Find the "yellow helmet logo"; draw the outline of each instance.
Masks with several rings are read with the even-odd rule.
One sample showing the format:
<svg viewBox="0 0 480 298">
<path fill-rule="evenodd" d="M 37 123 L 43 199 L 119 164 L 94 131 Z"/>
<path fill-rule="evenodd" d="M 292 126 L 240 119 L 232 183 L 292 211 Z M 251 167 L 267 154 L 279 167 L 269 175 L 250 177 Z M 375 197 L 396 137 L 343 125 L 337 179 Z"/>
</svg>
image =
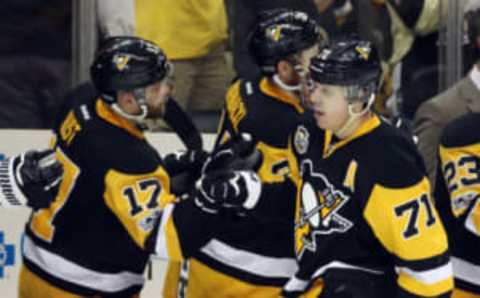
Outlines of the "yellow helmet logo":
<svg viewBox="0 0 480 298">
<path fill-rule="evenodd" d="M 273 40 L 276 42 L 278 42 L 280 38 L 282 33 L 282 29 L 280 25 L 278 25 L 273 28 L 269 28 L 267 32 L 267 36 L 268 36 Z"/>
<path fill-rule="evenodd" d="M 116 67 L 119 71 L 123 71 L 127 66 L 130 59 L 130 57 L 125 55 L 119 55 L 114 58 L 114 62 L 116 66 Z"/>
<path fill-rule="evenodd" d="M 363 46 L 358 46 L 357 45 L 356 50 L 364 60 L 368 60 L 370 56 L 372 49 L 369 45 L 365 45 Z"/>
</svg>

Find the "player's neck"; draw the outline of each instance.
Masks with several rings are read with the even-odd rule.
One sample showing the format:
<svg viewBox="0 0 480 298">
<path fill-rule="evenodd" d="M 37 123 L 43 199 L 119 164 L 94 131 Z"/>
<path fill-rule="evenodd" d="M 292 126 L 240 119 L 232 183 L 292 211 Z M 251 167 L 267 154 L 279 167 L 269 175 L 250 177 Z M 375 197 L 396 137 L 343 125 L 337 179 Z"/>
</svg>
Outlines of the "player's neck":
<svg viewBox="0 0 480 298">
<path fill-rule="evenodd" d="M 351 116 L 345 123 L 342 127 L 337 130 L 333 132 L 336 137 L 341 140 L 347 139 L 354 135 L 361 126 L 372 116 L 371 112 L 367 112 L 366 114 L 360 116 L 354 117 L 356 116 Z"/>
</svg>

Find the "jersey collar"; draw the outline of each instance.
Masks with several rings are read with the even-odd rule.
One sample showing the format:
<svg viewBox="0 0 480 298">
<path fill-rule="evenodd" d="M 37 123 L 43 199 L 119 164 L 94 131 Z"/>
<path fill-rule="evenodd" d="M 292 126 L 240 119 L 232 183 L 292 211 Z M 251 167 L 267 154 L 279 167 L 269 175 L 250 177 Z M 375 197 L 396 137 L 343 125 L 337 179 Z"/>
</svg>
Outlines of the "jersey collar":
<svg viewBox="0 0 480 298">
<path fill-rule="evenodd" d="M 118 115 L 109 108 L 105 102 L 100 99 L 97 99 L 96 106 L 96 111 L 99 117 L 111 124 L 125 130 L 132 135 L 140 139 L 144 139 L 144 135 L 142 131 L 135 125 L 131 122 L 125 119 Z"/>
<path fill-rule="evenodd" d="M 269 79 L 265 77 L 261 80 L 260 85 L 260 90 L 265 94 L 279 101 L 294 107 L 298 113 L 302 114 L 304 112 L 304 108 L 301 105 L 301 101 L 284 90 L 277 86 L 271 83 Z"/>
<path fill-rule="evenodd" d="M 334 144 L 332 144 L 333 132 L 329 130 L 325 130 L 325 138 L 323 154 L 323 158 L 327 158 L 331 156 L 335 151 L 346 145 L 352 141 L 365 135 L 369 133 L 379 126 L 382 123 L 377 115 L 372 115 L 369 119 L 364 122 L 351 136 L 345 139 L 341 140 Z"/>
</svg>

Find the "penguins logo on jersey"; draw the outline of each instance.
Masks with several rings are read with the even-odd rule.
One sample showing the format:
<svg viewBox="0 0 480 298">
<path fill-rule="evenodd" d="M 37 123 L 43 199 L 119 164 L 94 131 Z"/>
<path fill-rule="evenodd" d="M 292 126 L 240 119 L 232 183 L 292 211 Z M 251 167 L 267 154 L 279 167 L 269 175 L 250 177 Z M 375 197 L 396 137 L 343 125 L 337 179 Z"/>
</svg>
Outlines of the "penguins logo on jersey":
<svg viewBox="0 0 480 298">
<path fill-rule="evenodd" d="M 301 200 L 296 219 L 295 228 L 296 248 L 297 258 L 301 258 L 305 250 L 316 251 L 316 237 L 322 235 L 326 235 L 334 233 L 345 233 L 353 226 L 352 222 L 338 214 L 344 205 L 349 201 L 350 197 L 343 192 L 334 188 L 334 187 L 323 174 L 314 172 L 311 160 L 307 160 L 302 163 L 302 175 L 304 182 L 301 188 Z"/>
</svg>

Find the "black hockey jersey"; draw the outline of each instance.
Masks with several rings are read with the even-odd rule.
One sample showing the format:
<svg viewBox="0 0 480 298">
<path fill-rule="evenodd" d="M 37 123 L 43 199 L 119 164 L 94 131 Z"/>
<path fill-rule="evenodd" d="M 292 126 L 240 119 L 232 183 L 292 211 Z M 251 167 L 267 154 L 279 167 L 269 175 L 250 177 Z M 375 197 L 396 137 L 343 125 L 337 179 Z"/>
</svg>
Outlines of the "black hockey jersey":
<svg viewBox="0 0 480 298">
<path fill-rule="evenodd" d="M 185 229 L 185 234 L 197 233 L 207 225 L 197 224 L 194 212 L 199 212 L 190 201 L 180 204 L 171 204 L 175 198 L 170 192 L 170 179 L 157 152 L 146 140 L 141 130 L 131 123 L 114 113 L 102 100 L 89 97 L 72 98 L 65 106 L 55 127 L 57 157 L 64 165 L 64 178 L 55 201 L 50 208 L 33 213 L 27 226 L 24 247 L 24 264 L 32 271 L 55 286 L 80 295 L 129 294 L 139 292 L 144 282 L 143 273 L 150 251 L 154 251 L 161 257 L 180 261 L 185 253 L 180 244 L 188 246 L 196 241 L 194 237 L 182 242 L 179 238 L 180 230 Z M 192 223 L 194 228 L 188 227 Z"/>
<path fill-rule="evenodd" d="M 304 113 L 300 100 L 287 93 L 272 83 L 266 77 L 255 80 L 241 80 L 232 85 L 227 94 L 224 114 L 217 137 L 217 146 L 237 133 L 250 133 L 258 150 L 263 153 L 263 160 L 258 172 L 264 186 L 264 190 L 256 212 L 266 217 L 230 215 L 234 217 L 224 221 L 222 229 L 216 232 L 213 240 L 204 247 L 196 257 L 203 263 L 216 270 L 253 284 L 279 287 L 278 291 L 297 269 L 293 248 L 293 226 L 295 186 L 288 177 L 288 135 L 298 121 L 298 116 Z M 236 297 L 244 296 L 239 288 Z"/>
<path fill-rule="evenodd" d="M 339 140 L 329 131 L 320 130 L 312 118 L 307 116 L 296 128 L 291 140 L 291 169 L 299 174 L 295 221 L 295 250 L 300 269 L 284 288 L 284 296 L 295 297 L 306 291 L 309 297 L 316 297 L 323 283 L 325 296 L 329 292 L 337 293 L 343 291 L 355 293 L 354 297 L 382 298 L 389 297 L 447 297 L 453 286 L 453 282 L 446 235 L 443 226 L 431 201 L 430 188 L 421 159 L 413 143 L 399 131 L 372 115 L 350 138 Z"/>
<path fill-rule="evenodd" d="M 435 193 L 438 209 L 446 227 L 451 251 L 456 287 L 473 293 L 480 294 L 480 201 L 480 114 L 472 113 L 455 120 L 445 128 L 442 136 L 439 151 L 439 173 L 435 189 Z"/>
</svg>

